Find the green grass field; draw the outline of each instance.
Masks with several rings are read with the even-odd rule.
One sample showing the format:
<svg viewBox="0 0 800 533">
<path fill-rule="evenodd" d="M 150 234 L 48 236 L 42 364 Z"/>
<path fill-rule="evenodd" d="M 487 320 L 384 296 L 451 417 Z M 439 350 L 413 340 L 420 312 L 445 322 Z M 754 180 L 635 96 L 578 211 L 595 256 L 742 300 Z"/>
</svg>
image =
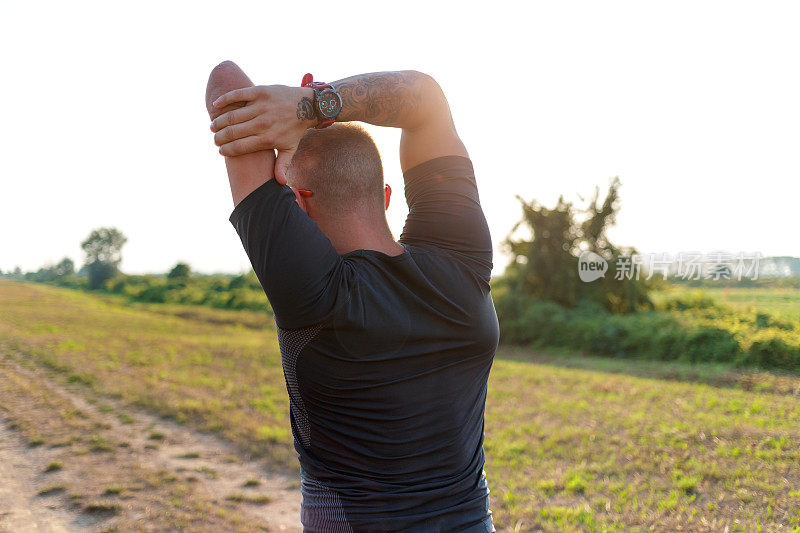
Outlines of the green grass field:
<svg viewBox="0 0 800 533">
<path fill-rule="evenodd" d="M 486 463 L 496 527 L 500 531 L 638 531 L 724 531 L 800 531 L 800 379 L 783 376 L 778 387 L 727 369 L 652 362 L 583 358 L 509 348 L 499 350 L 490 378 L 486 426 Z M 296 468 L 288 417 L 288 404 L 273 323 L 264 313 L 178 306 L 126 304 L 122 299 L 41 285 L 0 281 L 0 356 L 51 369 L 56 377 L 204 430 L 215 431 L 239 445 L 242 451 L 267 456 L 277 468 Z"/>
<path fill-rule="evenodd" d="M 778 288 L 768 287 L 749 287 L 745 288 L 731 287 L 712 287 L 707 286 L 700 290 L 703 294 L 712 298 L 719 303 L 728 305 L 735 308 L 744 309 L 754 309 L 783 317 L 792 320 L 800 320 L 800 290 L 789 287 Z M 667 292 L 672 295 L 691 292 L 696 293 L 699 289 L 675 286 Z"/>
</svg>

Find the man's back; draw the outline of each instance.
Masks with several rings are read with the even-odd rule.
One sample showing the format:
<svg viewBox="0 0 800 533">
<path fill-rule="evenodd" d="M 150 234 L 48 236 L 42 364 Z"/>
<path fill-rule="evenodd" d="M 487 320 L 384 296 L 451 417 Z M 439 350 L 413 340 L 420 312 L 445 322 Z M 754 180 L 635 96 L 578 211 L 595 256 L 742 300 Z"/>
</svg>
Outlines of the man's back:
<svg viewBox="0 0 800 533">
<path fill-rule="evenodd" d="M 497 321 L 490 294 L 491 242 L 477 196 L 471 163 L 465 157 L 449 156 L 430 161 L 406 172 L 410 216 L 400 240 L 406 252 L 393 257 L 374 250 L 358 250 L 338 256 L 319 255 L 320 241 L 305 263 L 317 262 L 317 274 L 307 274 L 312 305 L 304 305 L 303 289 L 286 286 L 287 294 L 267 293 L 273 301 L 297 303 L 285 312 L 275 309 L 285 376 L 291 402 L 292 427 L 303 473 L 303 523 L 308 531 L 330 531 L 337 523 L 346 531 L 457 531 L 488 519 L 487 490 L 483 475 L 483 419 L 487 379 L 498 340 Z M 281 265 L 281 255 L 291 254 L 296 261 L 304 248 L 290 244 L 313 241 L 318 229 L 296 205 L 288 188 L 273 181 L 263 185 L 238 205 L 230 218 L 257 267 L 264 245 L 271 250 L 268 271 L 255 270 L 261 279 L 290 269 Z"/>
</svg>

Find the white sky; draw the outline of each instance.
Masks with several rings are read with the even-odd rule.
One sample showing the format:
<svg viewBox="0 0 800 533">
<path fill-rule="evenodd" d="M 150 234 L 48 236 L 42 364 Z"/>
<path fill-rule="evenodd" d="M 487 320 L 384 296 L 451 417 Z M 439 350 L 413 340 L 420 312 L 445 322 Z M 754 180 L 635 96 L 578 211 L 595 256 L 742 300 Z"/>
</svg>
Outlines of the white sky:
<svg viewBox="0 0 800 533">
<path fill-rule="evenodd" d="M 235 60 L 256 83 L 296 85 L 306 71 L 325 81 L 376 70 L 417 69 L 433 75 L 446 90 L 458 129 L 475 164 L 482 200 L 495 242 L 500 243 L 521 214 L 515 194 L 552 205 L 560 193 L 575 201 L 618 174 L 622 181 L 622 210 L 612 236 L 616 243 L 649 252 L 759 251 L 765 255 L 800 255 L 796 218 L 800 183 L 800 4 L 789 2 L 451 2 L 322 2 L 186 2 L 69 2 L 3 2 L 0 6 L 2 58 L 0 152 L 0 268 L 30 270 L 68 255 L 79 264 L 84 260 L 78 243 L 96 226 L 118 226 L 127 236 L 122 270 L 131 273 L 165 271 L 180 259 L 200 271 L 242 271 L 250 266 L 228 218 L 232 205 L 223 162 L 213 147 L 203 93 L 210 68 L 223 59 Z M 396 238 L 405 218 L 396 131 L 370 127 L 382 153 L 387 179 L 396 192 L 389 215 Z M 496 273 L 508 261 L 496 254 Z"/>
</svg>

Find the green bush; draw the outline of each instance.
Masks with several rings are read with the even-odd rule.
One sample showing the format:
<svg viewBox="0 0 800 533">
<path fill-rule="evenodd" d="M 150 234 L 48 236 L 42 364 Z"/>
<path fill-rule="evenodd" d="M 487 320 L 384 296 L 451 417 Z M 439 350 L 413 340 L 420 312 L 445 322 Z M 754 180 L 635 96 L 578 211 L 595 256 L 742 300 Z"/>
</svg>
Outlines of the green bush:
<svg viewBox="0 0 800 533">
<path fill-rule="evenodd" d="M 128 275 L 120 274 L 105 282 L 104 288 L 107 292 L 124 296 L 130 300 L 138 302 L 189 305 L 199 305 L 222 309 L 251 310 L 271 312 L 268 301 L 253 271 L 246 274 L 237 276 L 225 275 L 194 275 L 184 276 Z M 77 288 L 87 288 L 86 278 L 73 275 L 68 275 L 50 282 L 59 285 Z"/>
<path fill-rule="evenodd" d="M 760 331 L 754 335 L 748 350 L 741 357 L 741 363 L 747 365 L 754 365 L 765 368 L 775 368 L 788 371 L 800 371 L 800 348 L 797 343 L 793 343 L 789 337 L 781 332 L 769 331 Z"/>
<path fill-rule="evenodd" d="M 701 361 L 712 362 L 734 362 L 740 359 L 741 348 L 733 333 L 723 328 L 706 325 L 696 325 L 685 331 L 684 357 L 693 363 Z"/>
<path fill-rule="evenodd" d="M 558 347 L 605 356 L 637 357 L 664 360 L 686 360 L 690 362 L 719 362 L 796 372 L 800 372 L 800 324 L 783 321 L 762 313 L 735 311 L 727 307 L 717 306 L 701 295 L 666 302 L 659 311 L 642 311 L 625 315 L 613 314 L 591 305 L 580 305 L 573 309 L 567 309 L 551 302 L 539 301 L 512 291 L 500 285 L 495 292 L 494 298 L 500 324 L 501 343 Z"/>
<path fill-rule="evenodd" d="M 682 327 L 671 324 L 659 330 L 652 339 L 654 354 L 658 359 L 667 361 L 680 359 L 686 351 L 687 339 L 684 329 Z"/>
</svg>

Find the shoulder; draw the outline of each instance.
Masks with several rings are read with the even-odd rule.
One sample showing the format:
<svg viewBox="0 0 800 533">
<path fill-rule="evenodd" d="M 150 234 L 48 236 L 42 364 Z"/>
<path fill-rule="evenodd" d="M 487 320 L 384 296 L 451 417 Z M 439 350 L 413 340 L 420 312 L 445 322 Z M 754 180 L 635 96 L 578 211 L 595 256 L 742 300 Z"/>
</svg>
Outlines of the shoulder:
<svg viewBox="0 0 800 533">
<path fill-rule="evenodd" d="M 474 168 L 471 160 L 467 157 L 459 155 L 447 155 L 430 159 L 407 170 L 403 173 L 407 197 L 409 190 L 413 190 L 423 182 L 433 178 L 439 181 L 445 181 L 451 179 L 467 178 L 474 186 L 475 182 Z"/>
</svg>

